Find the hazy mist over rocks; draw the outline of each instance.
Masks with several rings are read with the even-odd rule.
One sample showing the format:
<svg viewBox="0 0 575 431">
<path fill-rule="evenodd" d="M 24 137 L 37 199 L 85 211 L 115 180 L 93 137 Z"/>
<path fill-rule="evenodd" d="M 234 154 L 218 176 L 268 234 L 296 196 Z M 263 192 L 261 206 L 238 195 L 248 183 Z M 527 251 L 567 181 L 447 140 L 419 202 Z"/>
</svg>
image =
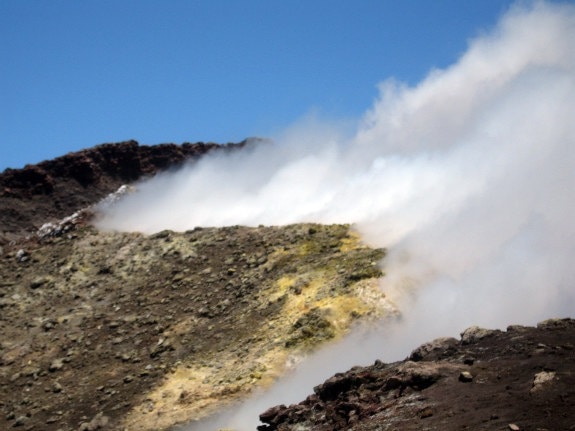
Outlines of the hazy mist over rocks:
<svg viewBox="0 0 575 431">
<path fill-rule="evenodd" d="M 401 307 L 404 322 L 382 342 L 361 342 L 385 360 L 396 359 L 418 343 L 472 325 L 503 327 L 511 323 L 532 324 L 547 317 L 573 315 L 575 303 L 575 23 L 575 6 L 537 2 L 512 8 L 491 31 L 472 41 L 457 63 L 444 70 L 434 70 L 417 86 L 409 87 L 391 79 L 381 84 L 379 98 L 359 122 L 355 133 L 308 118 L 271 142 L 229 155 L 213 154 L 174 173 L 163 174 L 137 186 L 137 191 L 112 207 L 103 208 L 97 227 L 109 230 L 155 232 L 165 229 L 184 230 L 197 226 L 274 225 L 298 222 L 354 222 L 368 243 L 389 248 L 382 287 Z M 342 368 L 357 360 L 342 357 L 342 362 L 332 366 Z"/>
<path fill-rule="evenodd" d="M 382 288 L 402 309 L 402 324 L 368 335 L 358 334 L 309 362 L 270 398 L 246 404 L 234 418 L 208 425 L 224 424 L 242 429 L 269 405 L 297 401 L 310 391 L 310 381 L 318 382 L 334 372 L 378 357 L 388 361 L 400 358 L 420 343 L 438 336 L 453 335 L 466 326 L 504 327 L 509 324 L 533 324 L 547 317 L 572 315 L 575 308 L 575 17 L 575 6 L 537 2 L 512 8 L 491 31 L 472 41 L 457 63 L 444 70 L 434 70 L 414 88 L 391 79 L 380 84 L 380 94 L 371 109 L 359 120 L 356 132 L 350 133 L 344 128 L 308 117 L 270 143 L 262 143 L 244 151 L 227 155 L 213 154 L 174 173 L 163 174 L 137 186 L 138 191 L 110 208 L 103 208 L 97 225 L 102 229 L 153 233 L 164 229 L 185 230 L 196 226 L 275 225 L 298 222 L 354 223 L 368 243 L 389 248 Z M 348 352 L 362 352 L 361 358 Z"/>
<path fill-rule="evenodd" d="M 551 315 L 572 313 L 575 274 L 570 263 L 575 255 L 575 120 L 575 7 L 538 2 L 529 7 L 517 6 L 507 13 L 492 31 L 475 39 L 457 63 L 445 70 L 434 70 L 414 89 L 392 80 L 380 84 L 380 95 L 351 136 L 335 126 L 309 117 L 269 143 L 262 143 L 240 153 L 211 155 L 176 172 L 161 175 L 138 185 L 138 191 L 103 212 L 97 224 L 102 229 L 153 233 L 165 229 L 184 230 L 199 226 L 281 224 L 306 221 L 355 223 L 368 242 L 390 248 L 385 289 L 403 289 L 408 278 L 410 286 L 426 285 L 426 292 L 456 320 L 497 326 L 510 321 L 531 321 Z M 455 306 L 463 301 L 468 307 Z"/>
</svg>

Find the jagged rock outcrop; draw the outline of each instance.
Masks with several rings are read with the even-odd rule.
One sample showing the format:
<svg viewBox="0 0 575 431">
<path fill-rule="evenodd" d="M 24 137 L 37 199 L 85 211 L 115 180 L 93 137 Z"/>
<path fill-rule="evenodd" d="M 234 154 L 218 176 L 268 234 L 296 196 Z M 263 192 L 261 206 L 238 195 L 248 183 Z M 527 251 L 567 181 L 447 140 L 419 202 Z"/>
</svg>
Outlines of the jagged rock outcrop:
<svg viewBox="0 0 575 431">
<path fill-rule="evenodd" d="M 442 338 L 420 346 L 403 362 L 387 364 L 378 361 L 372 366 L 354 368 L 345 373 L 337 374 L 315 388 L 313 394 L 298 405 L 273 407 L 260 415 L 261 422 L 260 431 L 321 431 L 430 430 L 575 430 L 575 319 L 546 320 L 535 327 L 511 326 L 506 331 L 490 330 L 474 327 L 463 332 L 461 339 Z"/>
<path fill-rule="evenodd" d="M 152 146 L 140 145 L 134 140 L 115 144 L 104 144 L 33 165 L 28 165 L 21 169 L 6 169 L 0 176 L 0 244 L 23 234 L 34 231 L 47 222 L 62 218 L 98 201 L 124 184 L 133 182 L 143 177 L 151 176 L 164 169 L 175 167 L 186 161 L 194 160 L 211 151 L 227 151 L 243 147 L 248 141 L 235 144 L 220 145 L 212 143 L 161 144 Z"/>
</svg>

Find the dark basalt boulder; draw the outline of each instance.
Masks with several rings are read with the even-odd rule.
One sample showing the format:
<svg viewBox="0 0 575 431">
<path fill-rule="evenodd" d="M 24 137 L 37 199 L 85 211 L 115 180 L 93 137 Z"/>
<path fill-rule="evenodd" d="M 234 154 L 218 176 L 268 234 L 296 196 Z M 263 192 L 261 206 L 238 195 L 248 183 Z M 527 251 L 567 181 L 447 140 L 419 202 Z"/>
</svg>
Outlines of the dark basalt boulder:
<svg viewBox="0 0 575 431">
<path fill-rule="evenodd" d="M 575 429 L 575 319 L 552 319 L 539 323 L 537 327 L 509 326 L 506 331 L 490 330 L 474 327 L 463 332 L 461 339 L 443 338 L 425 344 L 414 350 L 407 360 L 386 365 L 380 361 L 369 367 L 355 367 L 347 372 L 337 374 L 315 388 L 314 393 L 297 405 L 272 407 L 260 415 L 261 424 L 259 431 L 284 431 L 307 430 L 321 431 L 430 430 L 564 430 Z"/>
</svg>

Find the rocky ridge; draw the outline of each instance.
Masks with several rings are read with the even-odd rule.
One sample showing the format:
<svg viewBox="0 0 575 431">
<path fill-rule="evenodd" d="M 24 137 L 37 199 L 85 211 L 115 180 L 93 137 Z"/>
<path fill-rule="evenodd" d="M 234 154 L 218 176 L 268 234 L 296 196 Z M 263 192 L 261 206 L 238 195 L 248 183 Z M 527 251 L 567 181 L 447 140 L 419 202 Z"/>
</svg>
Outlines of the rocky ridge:
<svg viewBox="0 0 575 431">
<path fill-rule="evenodd" d="M 359 431 L 394 430 L 524 430 L 543 431 L 575 429 L 575 320 L 566 318 L 540 322 L 537 327 L 509 326 L 506 331 L 490 330 L 473 327 L 464 331 L 459 340 L 452 338 L 441 338 L 420 346 L 404 361 L 388 364 L 377 361 L 372 366 L 355 368 L 336 375 L 314 388 L 314 393 L 297 405 L 272 407 L 259 417 L 266 424 L 257 428 L 261 431 L 334 431 L 338 430 Z"/>
<path fill-rule="evenodd" d="M 214 143 L 204 143 L 164 144 L 152 146 L 140 145 L 135 140 L 112 144 L 104 144 L 32 165 L 28 165 L 21 169 L 5 169 L 0 176 L 0 245 L 21 236 L 36 231 L 45 223 L 61 219 L 98 201 L 122 186 L 153 175 L 162 170 L 176 167 L 185 162 L 191 162 L 210 152 L 217 151 L 230 151 L 241 148 L 259 140 L 252 139 L 236 144 L 219 145 Z"/>
</svg>

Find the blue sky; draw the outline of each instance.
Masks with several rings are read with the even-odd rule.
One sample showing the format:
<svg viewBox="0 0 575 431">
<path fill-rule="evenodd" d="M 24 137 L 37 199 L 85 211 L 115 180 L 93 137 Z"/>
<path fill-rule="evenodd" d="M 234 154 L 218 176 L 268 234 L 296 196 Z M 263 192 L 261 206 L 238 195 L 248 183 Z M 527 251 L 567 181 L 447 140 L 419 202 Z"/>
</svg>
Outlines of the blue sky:
<svg viewBox="0 0 575 431">
<path fill-rule="evenodd" d="M 498 17 L 514 2 L 505 0 L 410 0 L 402 1 L 380 0 L 341 1 L 335 0 L 170 1 L 130 0 L 0 0 L 0 169 L 15 168 L 102 143 L 134 139 L 144 144 L 210 141 L 221 143 L 239 141 L 250 136 L 271 136 L 312 111 L 331 119 L 357 119 L 369 108 L 378 94 L 377 84 L 391 77 L 415 86 L 431 69 L 450 66 L 465 50 L 470 39 L 494 27 Z"/>
</svg>

